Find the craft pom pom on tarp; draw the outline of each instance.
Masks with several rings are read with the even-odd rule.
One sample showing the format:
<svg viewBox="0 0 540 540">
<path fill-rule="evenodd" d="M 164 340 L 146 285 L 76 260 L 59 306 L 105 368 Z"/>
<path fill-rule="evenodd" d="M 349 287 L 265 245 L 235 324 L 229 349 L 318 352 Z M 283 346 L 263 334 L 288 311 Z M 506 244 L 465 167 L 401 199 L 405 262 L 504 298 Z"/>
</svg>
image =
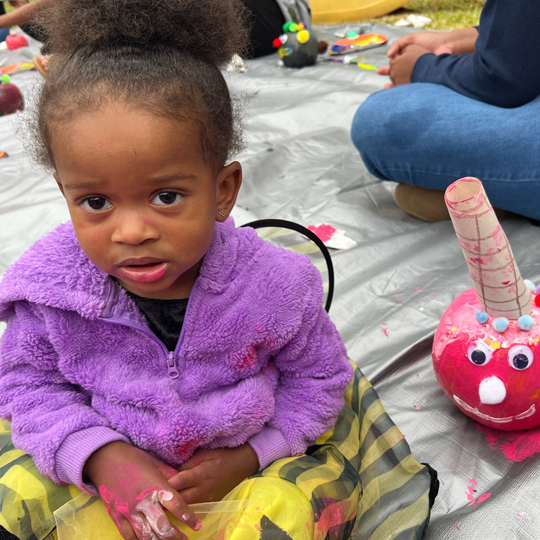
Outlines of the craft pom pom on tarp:
<svg viewBox="0 0 540 540">
<path fill-rule="evenodd" d="M 445 200 L 474 285 L 455 299 L 443 315 L 434 337 L 433 360 L 436 376 L 443 390 L 462 412 L 488 427 L 506 431 L 531 429 L 540 426 L 540 310 L 533 301 L 536 289 L 533 284 L 522 278 L 507 239 L 490 204 L 480 181 L 474 178 L 464 178 L 452 184 L 446 191 Z"/>
<path fill-rule="evenodd" d="M 317 39 L 312 30 L 311 31 L 305 23 L 286 22 L 283 26 L 283 34 L 273 40 L 273 45 L 278 51 L 280 57 L 286 67 L 300 68 L 305 66 L 312 65 L 316 63 L 319 50 L 319 45 Z"/>
</svg>

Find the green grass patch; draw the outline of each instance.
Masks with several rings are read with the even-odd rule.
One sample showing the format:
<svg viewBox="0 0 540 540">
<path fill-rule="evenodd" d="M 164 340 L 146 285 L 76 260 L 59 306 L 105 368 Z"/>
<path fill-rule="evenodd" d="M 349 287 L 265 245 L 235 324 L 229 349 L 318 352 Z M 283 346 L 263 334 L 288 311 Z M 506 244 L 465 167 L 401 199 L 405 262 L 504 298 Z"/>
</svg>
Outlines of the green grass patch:
<svg viewBox="0 0 540 540">
<path fill-rule="evenodd" d="M 451 29 L 471 27 L 477 25 L 485 0 L 413 0 L 402 8 L 388 15 L 382 16 L 368 22 L 393 24 L 402 18 L 406 18 L 411 13 L 428 17 L 433 21 L 425 27 L 425 30 L 443 29 L 451 30 Z"/>
</svg>

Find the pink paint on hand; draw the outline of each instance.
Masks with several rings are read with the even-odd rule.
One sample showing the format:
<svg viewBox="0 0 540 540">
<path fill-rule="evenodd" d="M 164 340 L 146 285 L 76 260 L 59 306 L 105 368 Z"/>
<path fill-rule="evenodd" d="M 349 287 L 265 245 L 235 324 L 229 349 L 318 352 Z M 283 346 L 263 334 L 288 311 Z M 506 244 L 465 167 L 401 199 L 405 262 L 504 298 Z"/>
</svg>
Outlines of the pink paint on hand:
<svg viewBox="0 0 540 540">
<path fill-rule="evenodd" d="M 324 242 L 329 241 L 336 232 L 336 228 L 330 225 L 324 223 L 318 226 L 312 225 L 308 225 L 307 228 L 315 234 Z"/>
</svg>

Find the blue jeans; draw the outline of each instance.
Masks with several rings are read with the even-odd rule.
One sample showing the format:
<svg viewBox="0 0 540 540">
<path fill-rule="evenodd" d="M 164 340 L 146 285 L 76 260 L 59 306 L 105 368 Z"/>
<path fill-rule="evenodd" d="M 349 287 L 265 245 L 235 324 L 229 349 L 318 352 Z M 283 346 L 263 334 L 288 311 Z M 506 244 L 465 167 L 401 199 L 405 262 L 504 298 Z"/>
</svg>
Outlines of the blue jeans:
<svg viewBox="0 0 540 540">
<path fill-rule="evenodd" d="M 440 85 L 417 83 L 384 90 L 371 95 L 357 110 L 352 126 L 352 139 L 370 173 L 381 179 L 443 190 L 455 180 L 465 176 L 479 177 L 493 205 L 540 221 L 540 97 L 525 105 L 514 109 L 504 109 L 470 99 Z"/>
<path fill-rule="evenodd" d="M 0 28 L 0 42 L 3 42 L 9 34 L 9 28 Z"/>
</svg>

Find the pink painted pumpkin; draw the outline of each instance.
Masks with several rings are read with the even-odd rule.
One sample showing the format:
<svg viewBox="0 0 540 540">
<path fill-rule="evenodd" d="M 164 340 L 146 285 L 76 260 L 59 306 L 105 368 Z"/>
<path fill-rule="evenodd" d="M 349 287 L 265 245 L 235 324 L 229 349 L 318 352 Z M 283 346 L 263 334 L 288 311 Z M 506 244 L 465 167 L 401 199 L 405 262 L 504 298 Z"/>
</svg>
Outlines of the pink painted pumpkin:
<svg viewBox="0 0 540 540">
<path fill-rule="evenodd" d="M 436 375 L 446 395 L 467 415 L 488 427 L 506 431 L 530 429 L 540 425 L 540 323 L 540 311 L 533 301 L 536 287 L 521 276 L 508 241 L 479 179 L 467 177 L 455 182 L 446 189 L 445 199 L 474 287 L 463 293 L 452 302 L 444 314 L 435 335 L 433 346 L 433 363 Z"/>
<path fill-rule="evenodd" d="M 433 362 L 436 376 L 444 392 L 461 411 L 475 420 L 489 427 L 507 431 L 531 429 L 540 425 L 540 325 L 535 325 L 529 332 L 519 329 L 517 321 L 512 320 L 504 333 L 497 332 L 492 326 L 494 317 L 490 317 L 484 325 L 476 319 L 477 312 L 483 312 L 475 289 L 469 289 L 456 298 L 445 312 L 435 334 L 433 350 Z M 540 309 L 534 305 L 530 314 L 534 320 L 540 320 Z"/>
</svg>

